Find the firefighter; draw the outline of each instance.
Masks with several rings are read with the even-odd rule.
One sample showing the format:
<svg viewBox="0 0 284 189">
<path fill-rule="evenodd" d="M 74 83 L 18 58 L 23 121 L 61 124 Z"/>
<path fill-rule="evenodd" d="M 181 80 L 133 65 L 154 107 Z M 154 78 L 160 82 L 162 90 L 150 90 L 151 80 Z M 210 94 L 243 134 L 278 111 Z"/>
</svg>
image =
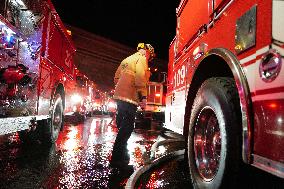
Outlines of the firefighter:
<svg viewBox="0 0 284 189">
<path fill-rule="evenodd" d="M 112 154 L 112 158 L 110 164 L 111 167 L 123 168 L 127 167 L 129 162 L 129 158 L 127 148 L 127 142 L 134 128 L 135 115 L 137 110 L 138 105 L 143 109 L 146 105 L 147 88 L 146 87 L 149 79 L 148 68 L 148 62 L 155 57 L 154 48 L 149 44 L 139 43 L 137 47 L 137 52 L 126 58 L 122 61 L 117 70 L 115 74 L 114 80 L 115 86 L 114 98 L 117 102 L 117 110 L 116 121 L 118 132 L 113 148 Z"/>
</svg>

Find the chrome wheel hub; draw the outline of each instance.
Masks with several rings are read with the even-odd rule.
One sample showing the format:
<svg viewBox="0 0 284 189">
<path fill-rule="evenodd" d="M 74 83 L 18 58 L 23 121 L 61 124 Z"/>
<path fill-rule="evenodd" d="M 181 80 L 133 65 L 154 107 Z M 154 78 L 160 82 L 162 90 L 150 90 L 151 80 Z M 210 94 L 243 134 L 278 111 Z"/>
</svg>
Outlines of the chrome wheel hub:
<svg viewBox="0 0 284 189">
<path fill-rule="evenodd" d="M 221 150 L 221 137 L 219 125 L 217 118 L 214 111 L 209 107 L 205 107 L 200 111 L 199 115 L 195 121 L 194 138 L 194 148 L 196 167 L 200 175 L 204 180 L 208 181 L 212 180 L 215 176 L 218 170 L 220 158 Z"/>
</svg>

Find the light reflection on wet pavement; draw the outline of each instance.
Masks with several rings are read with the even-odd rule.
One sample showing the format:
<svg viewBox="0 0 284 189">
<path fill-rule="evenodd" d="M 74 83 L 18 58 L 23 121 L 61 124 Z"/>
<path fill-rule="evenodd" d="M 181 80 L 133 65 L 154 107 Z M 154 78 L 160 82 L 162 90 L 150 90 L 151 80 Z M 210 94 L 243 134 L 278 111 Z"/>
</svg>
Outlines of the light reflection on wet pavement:
<svg viewBox="0 0 284 189">
<path fill-rule="evenodd" d="M 38 144 L 34 144 L 26 146 L 22 145 L 16 134 L 7 136 L 0 136 L 0 182 L 1 180 L 0 188 L 122 188 L 130 175 L 117 175 L 113 179 L 113 170 L 109 168 L 109 163 L 111 156 L 112 148 L 116 135 L 117 129 L 113 126 L 107 125 L 112 119 L 108 117 L 96 117 L 87 119 L 83 124 L 71 125 L 73 124 L 66 124 L 55 145 L 48 147 Z M 150 150 L 153 144 L 158 140 L 162 138 L 159 131 L 151 131 L 140 129 L 136 129 L 129 139 L 128 146 L 130 157 L 130 164 L 134 166 L 134 170 L 144 165 L 150 158 Z"/>
<path fill-rule="evenodd" d="M 48 147 L 38 144 L 22 145 L 17 134 L 12 135 L 0 136 L 0 189 L 25 189 L 44 188 L 48 189 L 67 188 L 101 188 L 99 189 L 112 188 L 119 189 L 125 186 L 131 173 L 127 174 L 114 172 L 109 166 L 111 154 L 117 131 L 116 126 L 108 126 L 112 118 L 105 116 L 100 117 L 95 117 L 89 118 L 82 124 L 66 124 L 55 145 Z M 130 158 L 130 164 L 133 165 L 135 171 L 139 170 L 142 166 L 151 164 L 154 160 L 166 154 L 179 150 L 184 149 L 184 141 L 182 141 L 180 136 L 168 131 L 135 129 L 128 142 L 128 147 Z M 177 158 L 170 159 L 155 166 L 140 176 L 135 184 L 135 188 L 143 189 L 166 188 L 192 188 L 187 166 L 182 155 Z M 241 176 L 243 185 L 241 188 L 255 189 L 270 188 L 284 188 L 283 180 L 269 174 L 256 169 L 251 166 L 245 174 Z M 154 149 L 154 153 L 150 151 Z"/>
<path fill-rule="evenodd" d="M 160 165 L 160 166 L 155 168 L 144 174 L 139 178 L 135 185 L 135 188 L 139 188 L 140 189 L 144 188 L 155 189 L 187 189 L 193 188 L 191 184 L 189 179 L 190 177 L 188 173 L 187 165 L 184 161 L 184 159 L 182 156 L 174 160 L 170 161 L 169 161 Z"/>
</svg>

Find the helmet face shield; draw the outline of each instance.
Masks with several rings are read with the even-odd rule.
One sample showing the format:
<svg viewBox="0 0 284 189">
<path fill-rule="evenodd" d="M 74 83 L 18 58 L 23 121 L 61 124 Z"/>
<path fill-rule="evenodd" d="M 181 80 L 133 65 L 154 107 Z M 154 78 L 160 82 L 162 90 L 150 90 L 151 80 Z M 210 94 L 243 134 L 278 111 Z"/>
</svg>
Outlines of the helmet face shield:
<svg viewBox="0 0 284 189">
<path fill-rule="evenodd" d="M 153 55 L 151 52 L 148 60 L 149 62 L 153 60 L 155 57 L 156 56 L 155 53 Z"/>
<path fill-rule="evenodd" d="M 151 44 L 139 43 L 137 47 L 137 50 L 141 49 L 145 49 L 145 50 L 149 51 L 150 54 L 149 61 L 153 60 L 156 56 L 156 54 L 155 54 L 153 46 Z"/>
<path fill-rule="evenodd" d="M 155 54 L 153 46 L 150 44 L 145 44 L 145 48 L 150 52 L 150 56 L 149 61 L 150 61 L 155 58 L 156 54 Z"/>
</svg>

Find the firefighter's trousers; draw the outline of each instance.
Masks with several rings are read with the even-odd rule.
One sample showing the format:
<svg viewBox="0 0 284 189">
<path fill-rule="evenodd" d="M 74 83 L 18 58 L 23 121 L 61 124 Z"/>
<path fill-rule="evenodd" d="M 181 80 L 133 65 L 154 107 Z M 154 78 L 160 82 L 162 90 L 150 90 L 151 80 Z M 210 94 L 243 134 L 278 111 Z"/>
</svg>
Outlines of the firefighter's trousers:
<svg viewBox="0 0 284 189">
<path fill-rule="evenodd" d="M 112 162 L 115 161 L 120 161 L 128 164 L 129 160 L 129 157 L 127 147 L 127 142 L 130 137 L 132 132 L 133 132 L 134 128 L 135 115 L 137 110 L 137 106 L 133 104 L 126 102 L 118 100 L 117 103 L 117 109 L 116 122 L 118 130 L 118 133 L 113 147 L 112 156 Z"/>
</svg>

